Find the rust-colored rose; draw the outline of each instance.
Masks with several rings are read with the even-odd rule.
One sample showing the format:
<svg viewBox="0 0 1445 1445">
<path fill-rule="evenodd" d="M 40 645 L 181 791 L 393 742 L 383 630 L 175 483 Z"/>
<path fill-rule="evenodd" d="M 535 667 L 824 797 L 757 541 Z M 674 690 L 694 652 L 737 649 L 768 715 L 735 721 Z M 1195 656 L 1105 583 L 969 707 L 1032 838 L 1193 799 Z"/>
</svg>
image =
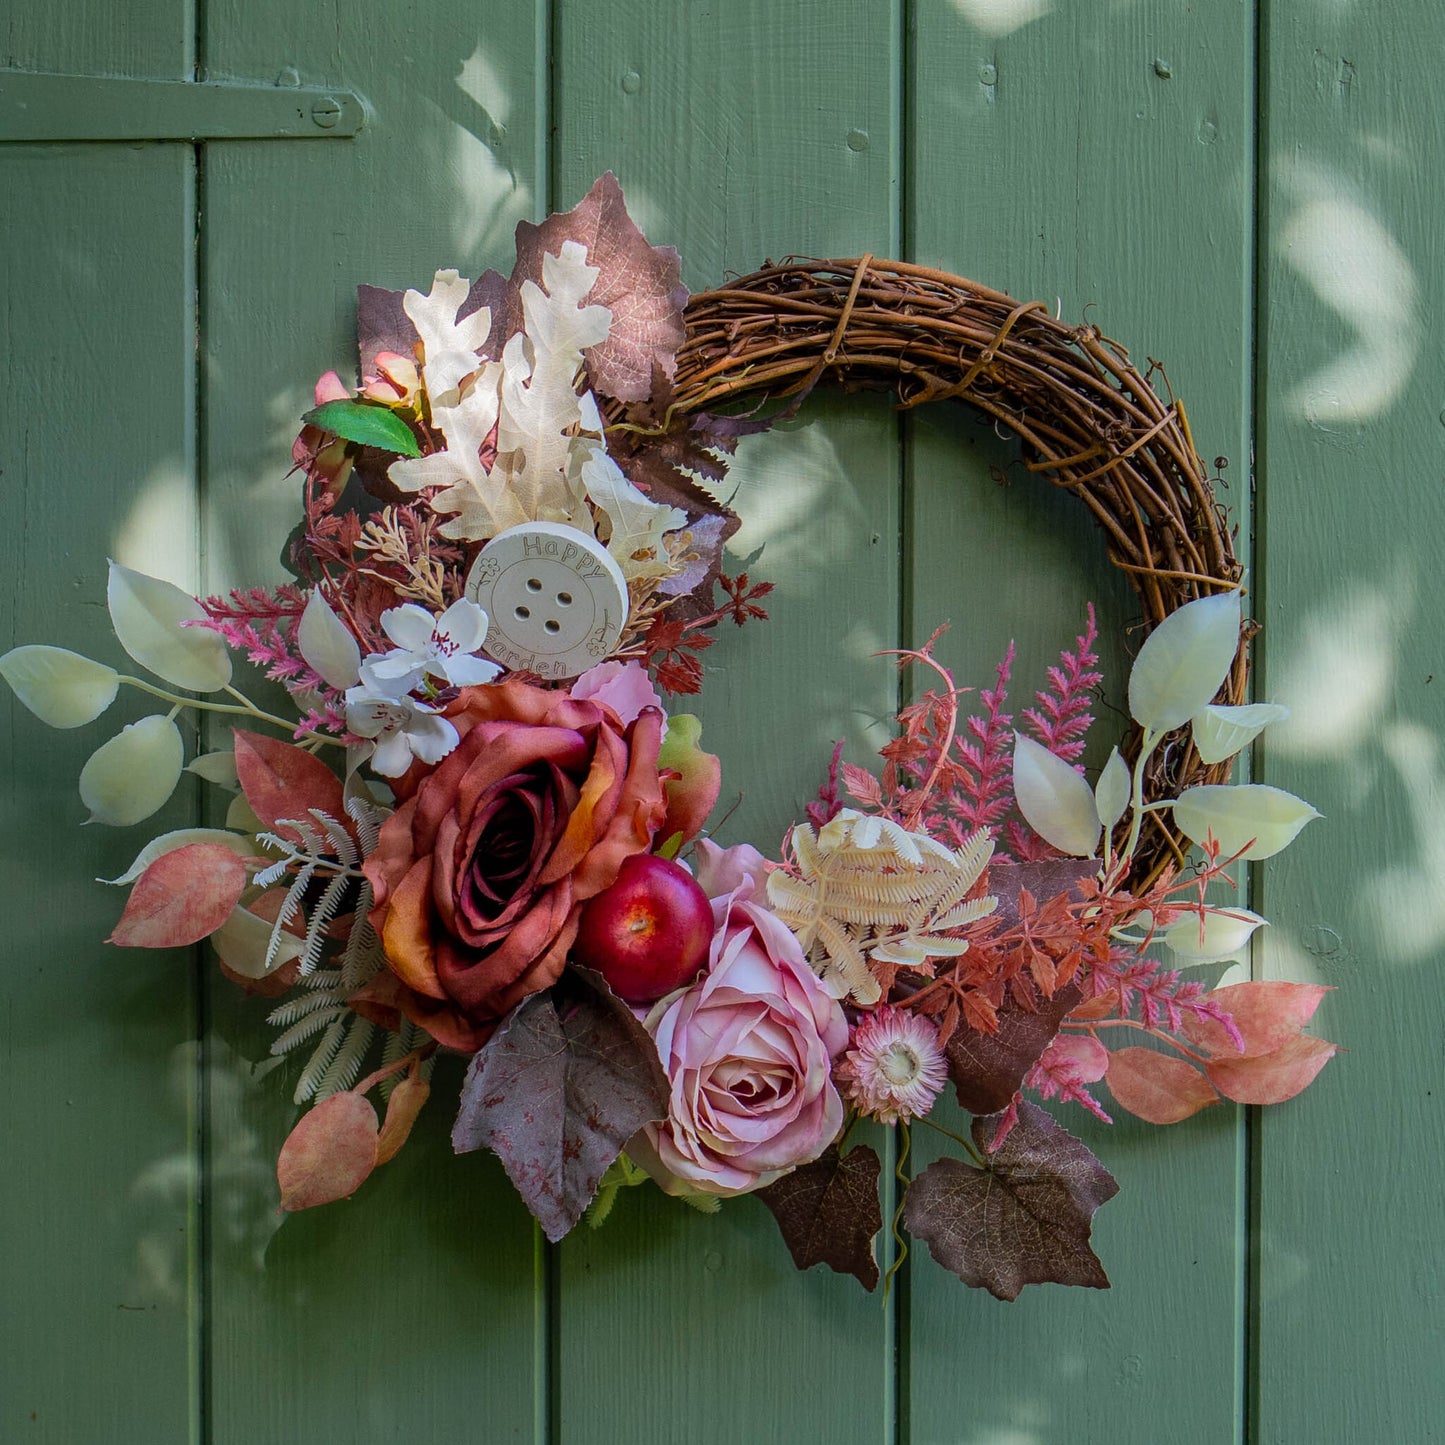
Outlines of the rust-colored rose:
<svg viewBox="0 0 1445 1445">
<path fill-rule="evenodd" d="M 368 1015 L 382 1018 L 397 1008 L 447 1046 L 474 1051 L 519 1001 L 557 981 L 574 938 L 582 903 L 614 882 L 623 858 L 648 849 L 667 809 L 657 762 L 663 717 L 651 708 L 625 727 L 610 707 L 516 681 L 466 689 L 445 711 L 462 736 L 457 748 L 432 769 L 416 767 L 398 782 L 399 806 L 381 829 L 378 846 L 364 866 L 376 898 L 370 917 L 382 941 L 394 980 L 383 978 L 359 1002 Z"/>
</svg>

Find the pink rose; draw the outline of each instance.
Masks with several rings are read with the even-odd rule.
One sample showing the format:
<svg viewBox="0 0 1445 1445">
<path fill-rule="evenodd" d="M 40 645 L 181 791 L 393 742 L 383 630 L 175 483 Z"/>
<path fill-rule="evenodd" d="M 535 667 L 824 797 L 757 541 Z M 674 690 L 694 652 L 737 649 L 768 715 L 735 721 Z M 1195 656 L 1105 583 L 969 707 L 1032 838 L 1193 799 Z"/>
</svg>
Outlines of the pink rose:
<svg viewBox="0 0 1445 1445">
<path fill-rule="evenodd" d="M 806 961 L 795 935 L 773 914 L 751 898 L 762 895 L 747 868 L 702 870 L 733 874 L 734 890 L 714 899 L 715 929 L 708 972 L 697 983 L 660 1001 L 646 1019 L 672 1086 L 668 1120 L 648 1127 L 629 1144 L 629 1151 L 669 1193 L 693 1191 L 724 1196 L 753 1191 L 820 1155 L 839 1133 L 845 1109 L 831 1079 L 832 1060 L 848 1045 L 848 1025 L 839 1003 L 827 995 Z"/>
</svg>

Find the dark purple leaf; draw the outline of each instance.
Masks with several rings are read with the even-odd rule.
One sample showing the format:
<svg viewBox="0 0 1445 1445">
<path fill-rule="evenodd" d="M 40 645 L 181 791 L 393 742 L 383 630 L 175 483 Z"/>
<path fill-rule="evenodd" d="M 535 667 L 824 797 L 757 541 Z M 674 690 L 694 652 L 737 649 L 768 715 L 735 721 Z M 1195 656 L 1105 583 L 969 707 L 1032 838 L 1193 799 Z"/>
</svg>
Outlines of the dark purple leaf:
<svg viewBox="0 0 1445 1445">
<path fill-rule="evenodd" d="M 357 289 L 357 330 L 361 373 L 363 377 L 376 373 L 376 356 L 382 352 L 392 352 L 411 357 L 419 336 L 403 308 L 404 292 L 361 284 Z"/>
<path fill-rule="evenodd" d="M 668 1108 L 668 1084 L 654 1043 L 630 1010 L 594 975 L 573 969 L 555 989 L 534 995 L 517 1006 L 472 1060 L 464 1081 L 452 1141 L 457 1153 L 488 1147 L 498 1155 L 515 1187 L 552 1242 L 561 1239 L 576 1223 L 595 1194 L 603 1172 L 642 1125 L 664 1118 Z"/>
<path fill-rule="evenodd" d="M 881 1165 L 874 1150 L 860 1145 L 841 1157 L 835 1144 L 814 1162 L 800 1166 L 756 1193 L 774 1216 L 796 1266 L 802 1270 L 821 1263 L 839 1273 L 852 1274 L 871 1292 L 879 1281 L 879 1272 L 873 1245 L 883 1223 L 878 1190 Z"/>
<path fill-rule="evenodd" d="M 596 182 L 585 198 L 570 212 L 552 215 L 539 225 L 521 221 L 516 230 L 517 260 L 510 283 L 514 294 L 528 278 L 541 284 L 543 254 L 558 254 L 564 241 L 575 240 L 585 245 L 588 263 L 601 271 L 586 301 L 608 307 L 614 315 L 609 338 L 585 353 L 589 380 L 595 389 L 622 402 L 646 399 L 652 391 L 654 365 L 671 377 L 675 368 L 675 354 L 686 336 L 682 313 L 687 299 L 676 251 L 670 247 L 652 247 L 627 213 L 620 184 L 610 171 Z"/>
<path fill-rule="evenodd" d="M 477 353 L 486 360 L 499 360 L 507 339 L 522 328 L 523 318 L 519 292 L 499 273 L 488 269 L 472 284 L 467 297 L 457 313 L 459 322 L 486 306 L 491 313 L 491 327 L 486 341 Z"/>
<path fill-rule="evenodd" d="M 1107 1289 L 1110 1283 L 1090 1244 L 1093 1213 L 1117 1193 L 1117 1183 L 1091 1152 L 1034 1104 L 1022 1102 L 1016 1124 L 984 1170 L 952 1157 L 936 1161 L 914 1179 L 906 1195 L 905 1222 L 911 1234 L 927 1243 L 936 1261 L 971 1286 L 986 1288 L 998 1299 L 1014 1300 L 1024 1285 L 1049 1282 Z M 977 1119 L 971 1130 L 981 1150 L 994 1133 L 994 1119 Z"/>
<path fill-rule="evenodd" d="M 1057 1033 L 1063 1019 L 1084 997 L 1076 984 L 1070 983 L 1039 1003 L 1036 1011 L 1027 1011 L 1009 994 L 998 1009 L 998 1032 L 991 1034 L 964 1027 L 955 1031 L 945 1048 L 948 1068 L 961 1107 L 978 1116 L 996 1113 L 1006 1107 L 1022 1084 L 1024 1078 Z"/>
</svg>

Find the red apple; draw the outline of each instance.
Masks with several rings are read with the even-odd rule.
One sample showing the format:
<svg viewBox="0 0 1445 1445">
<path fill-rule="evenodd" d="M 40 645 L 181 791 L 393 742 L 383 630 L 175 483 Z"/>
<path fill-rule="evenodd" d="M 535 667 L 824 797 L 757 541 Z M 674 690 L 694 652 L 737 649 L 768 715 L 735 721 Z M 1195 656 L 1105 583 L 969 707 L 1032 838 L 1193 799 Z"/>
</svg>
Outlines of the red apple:
<svg viewBox="0 0 1445 1445">
<path fill-rule="evenodd" d="M 621 999 L 634 1004 L 651 1003 L 692 979 L 706 962 L 714 928 L 711 902 L 691 874 L 675 862 L 651 854 L 635 854 L 623 861 L 615 883 L 585 903 L 572 953 L 574 962 L 598 972 Z"/>
</svg>

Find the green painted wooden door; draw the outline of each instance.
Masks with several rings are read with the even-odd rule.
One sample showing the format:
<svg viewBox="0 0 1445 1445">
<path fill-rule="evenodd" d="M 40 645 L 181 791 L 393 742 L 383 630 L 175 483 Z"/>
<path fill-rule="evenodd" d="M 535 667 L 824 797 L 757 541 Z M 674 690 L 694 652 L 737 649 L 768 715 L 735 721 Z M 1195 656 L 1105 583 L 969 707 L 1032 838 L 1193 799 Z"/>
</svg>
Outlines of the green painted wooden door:
<svg viewBox="0 0 1445 1445">
<path fill-rule="evenodd" d="M 103 733 L 47 733 L 6 697 L 0 739 L 5 901 L 0 1027 L 4 1114 L 0 1439 L 37 1442 L 634 1441 L 1071 1445 L 1075 1442 L 1416 1442 L 1442 1434 L 1441 1061 L 1445 862 L 1441 855 L 1442 479 L 1440 18 L 1427 0 L 1380 9 L 1342 0 L 831 0 L 540 0 L 360 5 L 67 0 L 11 14 L 0 53 L 4 386 L 0 391 L 0 647 L 38 639 L 92 651 L 104 634 L 103 560 L 108 554 L 200 590 L 274 577 L 293 502 L 286 452 L 312 376 L 348 361 L 354 284 L 412 285 L 440 266 L 506 265 L 514 222 L 569 204 L 611 167 L 652 239 L 677 244 L 694 288 L 786 253 L 901 255 L 1048 301 L 1166 364 L 1251 551 L 1260 694 L 1293 702 L 1302 721 L 1255 760 L 1256 776 L 1309 795 L 1328 820 L 1250 882 L 1273 924 L 1255 962 L 1260 974 L 1333 982 L 1320 1030 L 1349 1048 L 1308 1095 L 1261 1118 L 1220 1108 L 1171 1132 L 1073 1121 L 1123 1185 L 1095 1227 L 1113 1291 L 1033 1290 L 1011 1307 L 967 1291 L 916 1254 L 886 1307 L 835 1276 L 795 1276 L 763 1207 L 745 1199 L 708 1220 L 638 1192 L 602 1231 L 545 1248 L 492 1160 L 450 1157 L 440 1107 L 415 1143 L 354 1200 L 278 1224 L 271 1164 L 291 1118 L 258 1019 L 201 958 L 103 948 L 119 900 L 91 880 L 123 870 L 135 840 L 79 823 L 74 777 Z M 1125 637 L 1131 606 L 1081 511 L 1024 473 L 989 430 L 950 412 L 898 421 L 884 402 L 823 400 L 744 452 L 736 472 L 747 528 L 734 545 L 779 582 L 772 623 L 719 641 L 705 722 L 730 779 L 748 779 L 732 837 L 774 838 L 812 791 L 833 736 L 868 749 L 895 703 L 891 670 L 870 655 L 952 620 L 947 658 L 981 683 L 1011 635 L 1037 666 L 1096 598 L 1111 636 Z M 213 100 L 100 89 L 95 77 L 262 85 Z M 365 98 L 366 125 L 351 137 L 310 113 L 328 87 Z M 180 795 L 163 821 L 194 819 L 199 800 Z M 276 123 L 276 87 L 305 98 Z"/>
</svg>

